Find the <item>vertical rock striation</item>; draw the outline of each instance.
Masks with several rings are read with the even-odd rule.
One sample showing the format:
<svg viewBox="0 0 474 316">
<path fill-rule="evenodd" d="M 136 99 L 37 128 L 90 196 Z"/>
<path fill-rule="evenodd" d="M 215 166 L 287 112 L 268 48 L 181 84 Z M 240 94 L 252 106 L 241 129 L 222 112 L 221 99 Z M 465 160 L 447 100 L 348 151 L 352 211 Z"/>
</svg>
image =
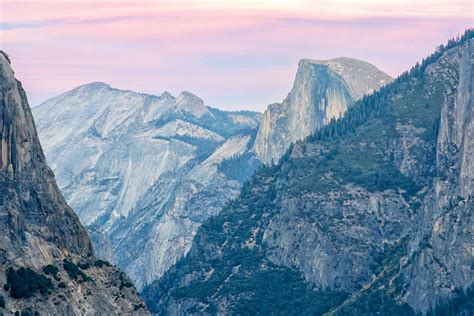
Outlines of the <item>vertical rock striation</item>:
<svg viewBox="0 0 474 316">
<path fill-rule="evenodd" d="M 72 210 L 66 203 L 55 182 L 53 173 L 47 165 L 36 131 L 33 119 L 27 102 L 26 95 L 19 81 L 15 79 L 10 64 L 4 54 L 1 54 L 1 120 L 0 124 L 1 136 L 1 164 L 2 168 L 0 176 L 1 181 L 2 231 L 12 233 L 3 235 L 1 248 L 7 253 L 7 259 L 12 262 L 16 262 L 37 267 L 51 263 L 53 258 L 61 259 L 67 255 L 80 256 L 93 256 L 92 246 L 85 230 Z M 41 243 L 42 249 L 37 249 L 36 243 Z"/>
<path fill-rule="evenodd" d="M 26 96 L 20 82 L 16 80 L 7 55 L 0 51 L 0 137 L 1 141 L 0 180 L 0 276 L 0 284 L 10 284 L 0 289 L 0 294 L 6 301 L 5 308 L 0 307 L 0 312 L 38 312 L 42 314 L 113 315 L 128 313 L 147 314 L 137 293 L 126 277 L 115 267 L 94 265 L 95 259 L 90 239 L 71 208 L 67 205 L 56 184 L 53 173 L 46 163 Z M 12 280 L 7 280 L 6 271 L 14 271 L 20 268 L 29 268 L 36 273 L 36 279 L 46 278 L 50 280 L 42 285 L 50 289 L 46 292 L 36 293 L 34 287 L 29 286 L 28 282 L 35 282 L 31 278 L 20 281 L 27 291 L 20 290 Z M 83 284 L 64 270 L 66 261 L 75 267 L 78 262 L 82 264 L 80 275 L 84 275 Z M 54 278 L 46 276 L 42 269 L 48 265 L 58 268 Z M 128 283 L 126 289 L 121 288 L 118 279 Z"/>
<path fill-rule="evenodd" d="M 441 113 L 436 155 L 436 171 L 438 176 L 434 179 L 432 187 L 424 202 L 420 213 L 416 218 L 417 228 L 414 232 L 410 250 L 411 263 L 405 268 L 404 276 L 408 286 L 405 298 L 414 309 L 426 312 L 435 308 L 439 303 L 454 298 L 454 289 L 465 293 L 474 283 L 474 178 L 474 40 L 470 40 L 462 47 L 459 65 L 459 82 L 456 89 L 450 89 L 445 92 Z M 428 71 L 437 71 L 435 66 Z"/>
<path fill-rule="evenodd" d="M 389 76 L 370 64 L 356 59 L 342 57 L 328 60 L 317 60 L 303 59 L 299 62 L 296 76 L 292 90 L 282 103 L 271 104 L 264 113 L 255 144 L 254 150 L 259 158 L 266 163 L 276 162 L 285 152 L 291 143 L 305 138 L 334 119 L 341 117 L 354 102 L 375 91 L 392 80 Z"/>
<path fill-rule="evenodd" d="M 46 155 L 55 173 L 62 192 L 90 233 L 96 253 L 102 258 L 114 262 L 130 276 L 139 289 L 158 278 L 183 255 L 187 253 L 192 244 L 195 232 L 202 222 L 219 211 L 228 200 L 237 196 L 242 183 L 260 163 L 250 149 L 253 143 L 260 118 L 260 113 L 242 111 L 227 112 L 205 106 L 203 100 L 189 92 L 182 92 L 176 98 L 167 92 L 157 96 L 116 89 L 104 83 L 92 83 L 81 86 L 49 100 L 33 109 L 39 132 Z M 222 168 L 232 162 L 234 168 Z M 240 172 L 245 176 L 238 178 L 234 177 Z"/>
<path fill-rule="evenodd" d="M 391 83 L 352 106 L 341 120 L 329 124 L 304 141 L 296 143 L 282 158 L 278 165 L 261 168 L 243 188 L 242 193 L 216 216 L 204 223 L 197 233 L 192 250 L 159 280 L 147 287 L 142 293 L 152 312 L 174 315 L 200 314 L 403 315 L 431 314 L 438 315 L 470 315 L 474 313 L 473 296 L 474 278 L 473 197 L 473 152 L 474 142 L 473 63 L 474 31 L 468 30 L 463 37 L 453 40 Z"/>
</svg>

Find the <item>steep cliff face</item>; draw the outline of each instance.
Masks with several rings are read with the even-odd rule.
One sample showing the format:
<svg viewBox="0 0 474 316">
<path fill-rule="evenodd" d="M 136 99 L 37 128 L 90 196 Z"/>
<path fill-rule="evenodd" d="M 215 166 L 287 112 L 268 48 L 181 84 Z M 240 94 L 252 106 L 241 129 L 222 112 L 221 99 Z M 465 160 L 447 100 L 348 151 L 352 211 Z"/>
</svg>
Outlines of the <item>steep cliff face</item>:
<svg viewBox="0 0 474 316">
<path fill-rule="evenodd" d="M 8 284 L 0 290 L 0 295 L 6 302 L 0 308 L 0 313 L 20 311 L 40 312 L 42 314 L 119 314 L 128 313 L 147 314 L 136 291 L 131 284 L 126 289 L 120 290 L 116 280 L 129 281 L 117 268 L 107 266 L 99 267 L 93 265 L 95 259 L 91 243 L 85 230 L 72 210 L 66 203 L 56 184 L 53 173 L 47 165 L 36 131 L 25 93 L 20 82 L 15 79 L 7 55 L 0 51 L 0 137 L 1 141 L 0 176 L 0 226 L 2 233 L 0 239 L 0 284 Z M 81 273 L 88 277 L 86 282 L 80 283 L 66 272 L 64 265 L 68 261 L 71 267 L 80 262 L 84 264 Z M 45 276 L 42 269 L 48 265 L 56 269 L 55 278 Z M 30 268 L 28 277 L 13 277 L 19 268 Z"/>
<path fill-rule="evenodd" d="M 456 89 L 447 90 L 443 102 L 441 113 L 436 155 L 436 167 L 437 175 L 416 219 L 417 229 L 414 234 L 409 253 L 411 261 L 403 271 L 404 279 L 408 286 L 405 298 L 415 309 L 425 311 L 435 308 L 438 303 L 453 298 L 453 288 L 465 293 L 474 283 L 474 273 L 473 269 L 474 255 L 474 102 L 473 94 L 474 86 L 474 40 L 470 40 L 462 49 L 462 57 L 459 63 L 459 83 Z M 431 72 L 440 71 L 436 65 L 427 70 Z"/>
<path fill-rule="evenodd" d="M 145 192 L 163 173 L 179 170 L 187 163 L 203 155 L 207 155 L 224 142 L 226 138 L 243 130 L 255 128 L 258 123 L 258 115 L 254 113 L 238 112 L 232 114 L 205 107 L 202 100 L 188 92 L 183 92 L 176 98 L 165 92 L 161 97 L 114 89 L 103 83 L 92 83 L 74 89 L 48 101 L 33 109 L 39 132 L 45 152 L 58 179 L 58 183 L 66 198 L 78 214 L 84 224 L 89 225 L 99 220 L 112 222 L 122 216 L 126 217 L 136 202 Z M 239 117 L 248 118 L 243 124 L 234 119 Z M 88 194 L 88 199 L 84 198 L 84 194 Z"/>
<path fill-rule="evenodd" d="M 92 256 L 92 248 L 86 232 L 71 209 L 66 204 L 55 183 L 53 173 L 48 167 L 36 133 L 34 122 L 26 99 L 26 95 L 19 82 L 15 78 L 7 58 L 2 53 L 1 58 L 2 99 L 1 110 L 1 160 L 2 220 L 3 231 L 12 234 L 2 234 L 2 248 L 5 255 L 5 260 L 12 262 L 18 260 L 21 264 L 39 267 L 51 262 L 53 257 L 61 258 L 68 254 L 86 256 Z M 37 243 L 45 249 L 37 248 Z M 50 225 L 53 223 L 61 225 Z"/>
<path fill-rule="evenodd" d="M 143 291 L 145 299 L 154 313 L 175 315 L 190 314 L 301 314 L 358 315 L 365 314 L 410 315 L 431 311 L 442 314 L 472 314 L 473 258 L 472 218 L 473 190 L 472 148 L 473 144 L 472 59 L 473 31 L 467 31 L 464 37 L 440 49 L 421 64 L 372 95 L 356 103 L 341 120 L 329 124 L 304 142 L 298 142 L 285 154 L 279 164 L 261 169 L 242 190 L 241 196 L 200 227 L 190 252 L 157 281 Z"/>
<path fill-rule="evenodd" d="M 299 62 L 298 68 L 293 88 L 287 97 L 283 102 L 270 105 L 264 114 L 254 147 L 257 156 L 266 163 L 270 163 L 272 160 L 276 163 L 292 142 L 303 139 L 334 119 L 341 117 L 354 102 L 362 98 L 365 94 L 369 94 L 375 91 L 392 80 L 389 76 L 370 64 L 359 60 L 348 58 L 337 58 L 328 60 L 316 60 L 304 59 Z"/>
<path fill-rule="evenodd" d="M 120 220 L 112 228 L 109 233 L 111 242 L 114 261 L 127 272 L 140 288 L 152 282 L 162 276 L 178 259 L 187 254 L 193 243 L 194 237 L 202 222 L 218 213 L 228 201 L 238 196 L 243 180 L 230 177 L 220 166 L 225 160 L 239 157 L 243 160 L 235 165 L 235 169 L 253 171 L 261 163 L 249 153 L 252 138 L 248 135 L 231 137 L 210 156 L 199 164 L 189 164 L 176 172 L 169 172 L 157 181 L 138 202 L 129 217 Z M 143 245 L 139 249 L 134 245 Z"/>
<path fill-rule="evenodd" d="M 74 208 L 90 233 L 95 249 L 99 256 L 115 263 L 131 277 L 139 288 L 161 276 L 174 262 L 189 250 L 195 233 L 201 222 L 213 215 L 231 198 L 236 197 L 245 178 L 234 178 L 221 166 L 232 159 L 240 158 L 234 169 L 252 171 L 260 164 L 250 150 L 261 115 L 253 112 L 226 112 L 205 106 L 203 100 L 188 92 L 182 92 L 177 98 L 168 93 L 156 96 L 115 89 L 103 83 L 92 83 L 74 89 L 48 101 L 33 110 L 47 158 L 56 174 L 59 185 L 67 200 Z"/>
</svg>

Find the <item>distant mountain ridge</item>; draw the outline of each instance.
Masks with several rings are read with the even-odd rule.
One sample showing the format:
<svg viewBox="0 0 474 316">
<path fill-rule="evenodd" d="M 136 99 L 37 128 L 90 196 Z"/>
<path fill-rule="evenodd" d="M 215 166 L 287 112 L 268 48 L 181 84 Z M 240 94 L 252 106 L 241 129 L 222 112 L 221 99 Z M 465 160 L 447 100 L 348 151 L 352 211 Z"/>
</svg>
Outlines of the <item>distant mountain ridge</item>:
<svg viewBox="0 0 474 316">
<path fill-rule="evenodd" d="M 379 89 L 386 84 L 392 81 L 392 78 L 369 63 L 351 58 L 341 57 L 327 60 L 320 60 L 302 59 L 298 64 L 298 69 L 292 90 L 282 103 L 271 104 L 264 113 L 255 144 L 253 149 L 261 160 L 266 163 L 276 162 L 285 152 L 291 143 L 301 140 L 315 132 L 333 119 L 340 118 L 354 102 Z"/>
<path fill-rule="evenodd" d="M 8 56 L 0 50 L 0 228 L 1 232 L 0 243 L 0 314 L 13 315 L 95 315 L 99 314 L 118 315 L 130 314 L 143 315 L 149 314 L 135 289 L 126 276 L 115 267 L 96 259 L 90 239 L 73 210 L 68 206 L 55 181 L 53 172 L 48 166 L 40 144 L 25 92 L 21 84 L 15 77 Z"/>
<path fill-rule="evenodd" d="M 218 211 L 228 199 L 236 196 L 243 180 L 230 179 L 217 168 L 223 160 L 244 155 L 248 158 L 240 163 L 240 168 L 248 168 L 250 172 L 260 164 L 253 154 L 248 155 L 260 120 L 260 114 L 247 111 L 227 112 L 205 106 L 203 100 L 189 92 L 182 92 L 177 98 L 166 92 L 157 96 L 116 89 L 104 83 L 91 83 L 76 88 L 48 101 L 33 109 L 47 157 L 55 172 L 61 189 L 91 234 L 96 250 L 102 258 L 115 262 L 131 276 L 139 288 L 157 278 L 188 250 L 192 243 L 192 235 L 201 222 Z M 198 195 L 207 195 L 200 208 L 191 203 Z M 193 209 L 193 215 L 187 215 Z"/>
<path fill-rule="evenodd" d="M 48 101 L 33 109 L 42 137 L 42 143 L 54 170 L 58 164 L 69 164 L 56 170 L 58 181 L 68 199 L 85 224 L 91 224 L 105 212 L 100 211 L 107 208 L 109 196 L 101 198 L 102 189 L 98 189 L 98 207 L 88 204 L 83 205 L 84 201 L 81 196 L 74 197 L 75 186 L 84 184 L 75 183 L 81 178 L 91 176 L 89 157 L 93 163 L 101 164 L 100 156 L 111 147 L 115 155 L 126 155 L 113 157 L 117 163 L 132 159 L 130 172 L 142 175 L 136 179 L 126 179 L 130 182 L 119 190 L 118 200 L 114 205 L 113 217 L 126 216 L 136 200 L 160 175 L 165 170 L 178 168 L 185 162 L 192 158 L 195 149 L 192 143 L 199 140 L 205 141 L 210 150 L 214 149 L 230 135 L 240 131 L 254 128 L 258 125 L 257 114 L 249 112 L 226 112 L 206 107 L 201 99 L 185 91 L 176 98 L 165 92 L 161 97 L 124 90 L 115 89 L 104 83 L 96 82 L 81 86 Z M 130 142 L 143 157 L 127 157 L 128 148 L 122 148 L 123 142 Z M 164 156 L 168 150 L 186 153 L 179 159 L 175 156 Z M 153 167 L 147 163 L 152 162 L 160 163 L 161 169 L 155 165 L 152 174 L 142 168 Z M 120 181 L 110 177 L 114 172 L 111 169 L 102 181 Z M 149 178 L 140 179 L 147 173 Z M 130 191 L 131 187 L 136 188 L 136 192 Z M 87 182 L 94 186 L 95 182 Z"/>
<path fill-rule="evenodd" d="M 217 215 L 203 223 L 187 256 L 178 261 L 163 277 L 142 291 L 151 311 L 159 315 L 213 315 L 217 314 L 250 315 L 470 315 L 474 312 L 473 234 L 474 194 L 474 127 L 474 32 L 471 28 L 459 39 L 451 40 L 422 62 L 370 96 L 365 97 L 348 110 L 345 116 L 290 147 L 278 164 L 259 169 L 243 187 L 239 197 L 230 203 Z"/>
<path fill-rule="evenodd" d="M 311 133 L 330 121 L 330 117 L 342 107 L 337 98 L 325 97 L 332 94 L 345 95 L 344 109 L 352 104 L 353 95 L 358 96 L 378 88 L 391 79 L 370 64 L 349 58 L 340 58 L 327 61 L 301 60 L 292 93 L 296 101 L 285 103 L 288 111 L 285 115 L 297 121 L 292 112 L 298 112 L 297 107 L 313 119 L 314 125 L 302 128 L 305 123 L 289 125 L 284 117 L 275 122 L 275 128 L 265 129 L 267 119 L 258 113 L 246 111 L 229 112 L 207 107 L 200 98 L 188 92 L 183 92 L 176 98 L 166 91 L 160 96 L 156 96 L 115 89 L 104 83 L 92 83 L 78 87 L 46 102 L 33 110 L 36 118 L 46 154 L 57 176 L 61 189 L 91 234 L 98 255 L 115 263 L 127 272 L 139 289 L 162 276 L 175 262 L 189 251 L 197 230 L 202 222 L 218 213 L 223 206 L 238 195 L 242 184 L 262 162 L 258 148 L 275 148 L 274 142 L 278 143 L 278 150 L 284 152 L 291 142 Z M 355 74 L 343 75 L 349 69 L 356 69 Z M 318 107 L 319 102 L 324 102 L 324 112 Z M 323 93 L 318 95 L 316 87 L 321 87 Z M 269 131 L 270 138 L 261 137 Z"/>
</svg>

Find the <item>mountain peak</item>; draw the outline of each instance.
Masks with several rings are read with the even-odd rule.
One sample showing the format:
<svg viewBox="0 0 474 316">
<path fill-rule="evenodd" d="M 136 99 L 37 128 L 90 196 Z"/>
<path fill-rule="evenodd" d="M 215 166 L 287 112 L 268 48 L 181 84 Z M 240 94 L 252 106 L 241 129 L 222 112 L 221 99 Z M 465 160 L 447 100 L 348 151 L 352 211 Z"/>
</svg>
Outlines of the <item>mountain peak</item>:
<svg viewBox="0 0 474 316">
<path fill-rule="evenodd" d="M 6 60 L 10 65 L 11 63 L 11 61 L 8 54 L 1 50 L 0 49 L 0 54 L 3 55 Z"/>
<path fill-rule="evenodd" d="M 209 112 L 202 99 L 192 93 L 186 91 L 182 91 L 176 99 L 175 110 L 179 112 L 184 112 L 189 113 L 193 115 L 198 118 L 202 117 L 204 115 Z"/>
<path fill-rule="evenodd" d="M 343 79 L 348 86 L 354 99 L 357 100 L 361 98 L 366 94 L 370 94 L 382 86 L 392 81 L 393 78 L 373 65 L 365 61 L 349 57 L 337 57 L 332 59 L 322 60 L 318 60 L 306 58 L 300 60 L 298 69 L 313 66 L 326 66 L 329 70 Z"/>
<path fill-rule="evenodd" d="M 36 296 L 38 290 L 33 286 L 28 287 L 26 294 L 16 293 L 10 282 L 10 288 L 3 287 L 1 312 L 10 315 L 19 310 L 35 310 L 47 315 L 72 314 L 90 315 L 99 312 L 109 315 L 120 315 L 133 313 L 144 315 L 149 313 L 141 307 L 138 312 L 136 306 L 143 306 L 142 302 L 131 285 L 127 289 L 110 285 L 117 280 L 129 281 L 119 270 L 107 264 L 93 265 L 96 260 L 90 239 L 73 210 L 68 206 L 57 185 L 52 171 L 48 166 L 39 141 L 31 111 L 21 84 L 15 77 L 6 54 L 2 52 L 0 56 L 0 228 L 2 234 L 0 241 L 0 278 L 4 283 L 6 275 L 15 274 L 26 269 L 31 278 L 40 280 L 45 288 L 50 289 L 45 294 L 41 289 L 42 298 Z M 61 287 L 56 276 L 52 280 L 44 270 L 45 266 L 54 266 L 67 288 Z M 80 270 L 82 280 L 77 277 L 72 277 L 66 267 L 77 267 L 78 263 L 87 264 L 88 268 Z M 19 277 L 18 282 L 26 283 L 33 282 Z"/>
<path fill-rule="evenodd" d="M 305 58 L 299 61 L 298 68 L 293 87 L 286 99 L 280 104 L 270 105 L 264 115 L 258 133 L 254 148 L 259 158 L 268 163 L 272 160 L 277 161 L 292 142 L 303 139 L 335 118 L 339 118 L 356 101 L 360 99 L 365 95 L 373 92 L 392 80 L 392 78 L 369 63 L 352 58 L 344 57 L 339 57 L 334 59 L 322 60 L 316 60 Z"/>
<path fill-rule="evenodd" d="M 358 63 L 371 65 L 367 62 L 356 58 L 350 57 L 341 56 L 339 57 L 331 58 L 326 60 L 320 59 L 302 58 L 299 63 L 303 63 L 307 62 L 313 64 L 317 64 L 328 65 L 334 63 L 348 63 L 346 64 L 353 63 Z"/>
<path fill-rule="evenodd" d="M 105 88 L 110 88 L 112 87 L 108 84 L 103 82 L 99 82 L 99 81 L 97 82 L 93 82 L 81 85 L 76 88 L 77 89 L 85 89 L 93 91 Z"/>
<path fill-rule="evenodd" d="M 169 91 L 165 91 L 161 94 L 160 98 L 171 98 L 173 97 L 171 93 Z"/>
<path fill-rule="evenodd" d="M 194 94 L 188 91 L 183 91 L 178 95 L 178 99 L 189 100 L 191 100 L 195 102 L 204 103 L 203 100 Z"/>
</svg>

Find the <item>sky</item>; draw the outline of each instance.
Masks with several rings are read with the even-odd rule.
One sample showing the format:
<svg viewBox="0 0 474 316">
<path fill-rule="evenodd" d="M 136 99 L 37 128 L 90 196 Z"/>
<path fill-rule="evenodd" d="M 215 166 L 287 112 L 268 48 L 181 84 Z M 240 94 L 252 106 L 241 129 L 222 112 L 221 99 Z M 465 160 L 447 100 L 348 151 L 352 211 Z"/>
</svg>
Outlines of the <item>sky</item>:
<svg viewBox="0 0 474 316">
<path fill-rule="evenodd" d="M 227 110 L 244 109 L 262 111 L 271 103 L 280 102 L 291 89 L 300 58 L 325 59 L 343 56 L 365 60 L 394 77 L 434 51 L 436 47 L 473 26 L 473 2 L 469 0 L 286 0 L 228 0 L 80 1 L 8 1 L 0 0 L 0 48 L 10 55 L 16 75 L 26 89 L 31 107 L 81 84 L 98 81 L 106 82 L 113 87 L 160 95 L 166 90 L 176 95 L 185 89 L 201 97 L 207 105 Z"/>
</svg>

